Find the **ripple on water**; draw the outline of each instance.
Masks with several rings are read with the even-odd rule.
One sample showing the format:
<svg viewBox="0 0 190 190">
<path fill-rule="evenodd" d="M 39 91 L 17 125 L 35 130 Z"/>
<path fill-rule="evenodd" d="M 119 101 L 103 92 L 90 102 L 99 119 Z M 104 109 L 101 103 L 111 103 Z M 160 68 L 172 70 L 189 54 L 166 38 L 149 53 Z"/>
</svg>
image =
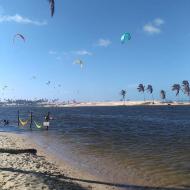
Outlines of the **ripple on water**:
<svg viewBox="0 0 190 190">
<path fill-rule="evenodd" d="M 165 106 L 144 106 L 126 107 L 104 107 L 70 108 L 51 108 L 51 114 L 56 118 L 52 123 L 52 128 L 46 133 L 33 131 L 29 136 L 44 143 L 49 150 L 63 158 L 68 157 L 70 161 L 81 169 L 86 170 L 108 181 L 119 183 L 135 184 L 145 186 L 170 186 L 175 187 L 190 186 L 190 116 L 190 107 L 186 106 L 169 107 Z M 11 108 L 0 108 L 1 119 L 8 115 L 11 119 L 15 119 L 17 109 Z M 34 118 L 39 119 L 44 118 L 44 116 L 50 108 L 31 108 L 34 113 Z M 28 108 L 22 108 L 23 113 L 28 114 Z"/>
</svg>

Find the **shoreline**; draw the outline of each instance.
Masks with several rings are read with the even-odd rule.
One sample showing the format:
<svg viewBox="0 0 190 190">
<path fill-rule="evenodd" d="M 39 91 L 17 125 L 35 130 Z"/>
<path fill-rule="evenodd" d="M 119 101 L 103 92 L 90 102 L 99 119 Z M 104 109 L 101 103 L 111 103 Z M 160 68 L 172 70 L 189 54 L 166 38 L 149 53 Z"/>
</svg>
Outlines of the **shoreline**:
<svg viewBox="0 0 190 190">
<path fill-rule="evenodd" d="M 90 189 L 99 190 L 111 190 L 117 189 L 114 184 L 107 184 L 96 177 L 89 174 L 83 171 L 80 171 L 76 168 L 74 168 L 68 163 L 64 160 L 59 161 L 54 155 L 50 155 L 48 152 L 44 151 L 42 147 L 34 142 L 26 136 L 22 134 L 17 134 L 10 132 L 0 132 L 0 143 L 1 147 L 6 148 L 12 148 L 16 149 L 21 148 L 33 148 L 37 149 L 37 156 L 28 154 L 10 155 L 4 153 L 0 155 L 2 162 L 0 169 L 0 187 L 3 189 L 9 188 L 22 189 L 53 189 L 51 188 L 63 190 L 65 189 L 92 190 Z M 21 185 L 16 179 L 22 176 L 23 180 Z M 11 167 L 8 165 L 16 166 L 16 169 L 12 168 L 11 172 L 7 169 Z M 36 175 L 40 175 L 44 180 L 40 180 L 36 179 Z M 46 178 L 53 178 L 52 181 L 48 179 L 51 182 L 47 184 Z M 11 181 L 8 177 L 8 179 L 4 176 L 13 176 Z M 25 161 L 17 163 L 17 159 Z M 32 161 L 28 163 L 29 157 Z M 56 180 L 58 183 L 57 184 L 53 184 Z M 26 173 L 23 177 L 23 171 Z M 11 155 L 11 161 L 9 159 Z M 4 171 L 2 168 L 6 168 Z M 32 171 L 27 171 L 32 169 Z M 41 169 L 43 172 L 42 174 Z M 45 177 L 42 176 L 45 175 Z"/>
<path fill-rule="evenodd" d="M 4 104 L 0 106 L 4 107 L 42 107 L 56 107 L 60 108 L 65 107 L 107 107 L 126 106 L 190 106 L 190 102 L 185 102 L 167 101 L 163 102 L 155 100 L 153 104 L 152 100 L 147 100 L 145 101 L 125 101 L 125 103 L 122 101 L 106 101 L 88 102 L 81 102 L 65 104 L 61 102 L 52 103 L 50 102 L 46 103 L 34 104 L 27 105 L 29 104 L 24 105 L 20 104 Z"/>
<path fill-rule="evenodd" d="M 190 102 L 180 102 L 170 101 L 166 102 L 154 101 L 154 103 L 150 100 L 146 100 L 148 101 L 126 101 L 125 103 L 121 101 L 117 101 L 101 102 L 86 102 L 66 104 L 67 105 L 59 104 L 46 104 L 40 106 L 44 107 L 109 107 L 126 106 L 169 106 L 190 106 Z"/>
</svg>

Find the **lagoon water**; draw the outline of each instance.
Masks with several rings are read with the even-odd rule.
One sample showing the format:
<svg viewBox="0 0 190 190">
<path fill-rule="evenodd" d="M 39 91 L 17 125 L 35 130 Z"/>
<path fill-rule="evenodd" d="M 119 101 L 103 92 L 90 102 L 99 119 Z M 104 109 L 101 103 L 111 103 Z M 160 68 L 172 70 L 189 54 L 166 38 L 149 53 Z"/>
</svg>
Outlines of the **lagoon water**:
<svg viewBox="0 0 190 190">
<path fill-rule="evenodd" d="M 0 127 L 0 131 L 12 131 L 24 133 L 34 140 L 48 151 L 60 158 L 71 162 L 75 167 L 99 177 L 103 181 L 113 183 L 129 185 L 135 189 L 150 187 L 171 187 L 171 189 L 190 188 L 190 106 L 136 106 L 126 107 L 122 106 L 120 107 L 90 107 L 68 108 L 19 108 L 22 120 L 29 118 L 29 111 L 33 111 L 34 120 L 38 122 L 42 122 L 45 114 L 49 111 L 54 118 L 49 131 L 34 129 L 32 132 L 26 128 L 18 129 L 18 127 Z M 0 108 L 0 119 L 9 119 L 12 125 L 16 125 L 17 121 L 17 112 L 18 108 Z"/>
</svg>

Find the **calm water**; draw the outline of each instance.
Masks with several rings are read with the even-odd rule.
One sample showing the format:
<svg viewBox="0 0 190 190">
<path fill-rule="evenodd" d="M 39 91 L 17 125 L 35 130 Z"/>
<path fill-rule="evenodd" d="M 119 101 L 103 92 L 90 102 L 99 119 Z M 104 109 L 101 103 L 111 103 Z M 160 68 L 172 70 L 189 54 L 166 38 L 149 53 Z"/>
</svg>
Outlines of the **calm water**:
<svg viewBox="0 0 190 190">
<path fill-rule="evenodd" d="M 29 113 L 28 111 L 32 110 L 34 114 L 34 120 L 41 122 L 46 112 L 50 111 L 55 120 L 51 122 L 52 128 L 48 131 L 34 130 L 33 132 L 13 127 L 1 127 L 1 130 L 19 130 L 33 138 L 46 149 L 59 157 L 68 160 L 81 169 L 89 172 L 100 177 L 103 181 L 112 182 L 120 184 L 133 185 L 137 185 L 137 189 L 140 187 L 171 187 L 175 189 L 183 188 L 190 189 L 190 107 L 186 106 L 180 106 L 176 107 L 170 106 L 157 106 L 153 107 L 143 106 L 138 106 L 134 107 L 94 107 L 72 108 L 20 108 L 21 116 L 24 119 L 28 117 Z M 17 120 L 16 116 L 17 112 L 17 108 L 0 108 L 0 119 L 9 118 L 12 122 L 12 124 L 16 124 Z"/>
</svg>

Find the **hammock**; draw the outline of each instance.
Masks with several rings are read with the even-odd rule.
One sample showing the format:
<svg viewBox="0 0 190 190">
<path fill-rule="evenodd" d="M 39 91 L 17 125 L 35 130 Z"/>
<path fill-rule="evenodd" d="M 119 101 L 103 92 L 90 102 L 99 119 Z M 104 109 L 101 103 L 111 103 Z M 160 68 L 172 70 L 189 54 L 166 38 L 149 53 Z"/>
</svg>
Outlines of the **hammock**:
<svg viewBox="0 0 190 190">
<path fill-rule="evenodd" d="M 42 128 L 42 125 L 40 125 L 36 122 L 34 121 L 35 124 L 37 128 L 40 128 L 38 129 Z"/>
<path fill-rule="evenodd" d="M 28 124 L 28 120 L 24 121 L 20 119 L 19 118 L 19 122 L 20 122 L 22 126 L 26 126 Z"/>
</svg>

